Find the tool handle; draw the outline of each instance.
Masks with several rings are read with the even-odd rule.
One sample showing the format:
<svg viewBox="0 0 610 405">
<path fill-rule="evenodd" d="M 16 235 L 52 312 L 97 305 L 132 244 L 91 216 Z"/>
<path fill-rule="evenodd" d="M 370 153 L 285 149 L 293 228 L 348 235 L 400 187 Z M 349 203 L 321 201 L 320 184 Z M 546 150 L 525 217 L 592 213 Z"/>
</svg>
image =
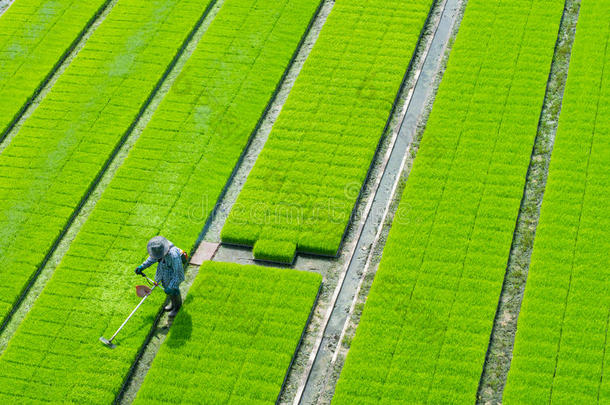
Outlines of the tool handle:
<svg viewBox="0 0 610 405">
<path fill-rule="evenodd" d="M 150 293 L 144 296 L 140 302 L 133 310 L 121 325 L 112 336 L 109 340 L 109 342 L 112 342 L 114 338 L 115 338 L 125 325 L 139 308 L 158 285 L 158 284 L 155 283 Z"/>
<path fill-rule="evenodd" d="M 145 278 L 146 278 L 149 283 L 155 286 L 158 286 L 158 283 L 155 281 L 151 279 L 143 272 L 139 273 Z"/>
</svg>

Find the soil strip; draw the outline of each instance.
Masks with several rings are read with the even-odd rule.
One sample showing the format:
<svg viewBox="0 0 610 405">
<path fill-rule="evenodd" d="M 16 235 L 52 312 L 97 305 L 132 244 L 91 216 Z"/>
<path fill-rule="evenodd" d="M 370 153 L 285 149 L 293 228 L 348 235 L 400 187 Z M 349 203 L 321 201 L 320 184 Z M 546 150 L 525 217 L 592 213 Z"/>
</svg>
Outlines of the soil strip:
<svg viewBox="0 0 610 405">
<path fill-rule="evenodd" d="M 15 0 L 0 0 L 0 16 L 8 9 L 13 2 Z"/>
</svg>

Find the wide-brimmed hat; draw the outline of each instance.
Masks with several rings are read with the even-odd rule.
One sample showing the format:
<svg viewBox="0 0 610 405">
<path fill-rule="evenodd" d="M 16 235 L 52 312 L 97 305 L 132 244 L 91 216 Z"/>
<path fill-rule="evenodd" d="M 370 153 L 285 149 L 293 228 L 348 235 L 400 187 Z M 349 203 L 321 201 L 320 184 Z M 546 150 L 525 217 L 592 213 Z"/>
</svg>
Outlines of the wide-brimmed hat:
<svg viewBox="0 0 610 405">
<path fill-rule="evenodd" d="M 170 248 L 169 241 L 165 237 L 161 236 L 155 236 L 149 240 L 147 246 L 147 250 L 151 258 L 158 260 L 165 256 L 168 252 Z"/>
</svg>

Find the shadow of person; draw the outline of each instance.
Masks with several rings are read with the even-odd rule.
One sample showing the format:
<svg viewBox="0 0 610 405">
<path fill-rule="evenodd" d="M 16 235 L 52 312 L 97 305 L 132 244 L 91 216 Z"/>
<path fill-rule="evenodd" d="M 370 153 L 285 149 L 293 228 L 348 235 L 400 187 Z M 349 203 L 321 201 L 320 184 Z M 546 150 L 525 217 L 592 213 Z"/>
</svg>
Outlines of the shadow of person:
<svg viewBox="0 0 610 405">
<path fill-rule="evenodd" d="M 192 318 L 188 311 L 182 308 L 177 315 L 173 321 L 171 325 L 171 333 L 169 333 L 166 344 L 171 347 L 175 348 L 183 346 L 190 339 L 192 332 Z"/>
</svg>

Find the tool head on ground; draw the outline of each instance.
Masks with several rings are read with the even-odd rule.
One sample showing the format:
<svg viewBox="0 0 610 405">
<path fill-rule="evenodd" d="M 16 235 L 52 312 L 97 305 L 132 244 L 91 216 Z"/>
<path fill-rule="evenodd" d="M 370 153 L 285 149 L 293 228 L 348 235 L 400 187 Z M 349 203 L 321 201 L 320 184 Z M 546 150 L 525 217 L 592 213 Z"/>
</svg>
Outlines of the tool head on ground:
<svg viewBox="0 0 610 405">
<path fill-rule="evenodd" d="M 150 294 L 152 290 L 152 289 L 147 286 L 141 285 L 139 285 L 135 287 L 136 289 L 136 293 L 138 297 L 142 298 Z"/>
<path fill-rule="evenodd" d="M 110 341 L 102 336 L 99 340 L 106 346 L 112 349 L 116 348 L 116 345 L 114 344 Z"/>
<path fill-rule="evenodd" d="M 155 236 L 149 240 L 147 245 L 147 249 L 149 256 L 155 260 L 159 260 L 167 254 L 170 248 L 169 241 L 165 237 L 161 236 Z"/>
</svg>

